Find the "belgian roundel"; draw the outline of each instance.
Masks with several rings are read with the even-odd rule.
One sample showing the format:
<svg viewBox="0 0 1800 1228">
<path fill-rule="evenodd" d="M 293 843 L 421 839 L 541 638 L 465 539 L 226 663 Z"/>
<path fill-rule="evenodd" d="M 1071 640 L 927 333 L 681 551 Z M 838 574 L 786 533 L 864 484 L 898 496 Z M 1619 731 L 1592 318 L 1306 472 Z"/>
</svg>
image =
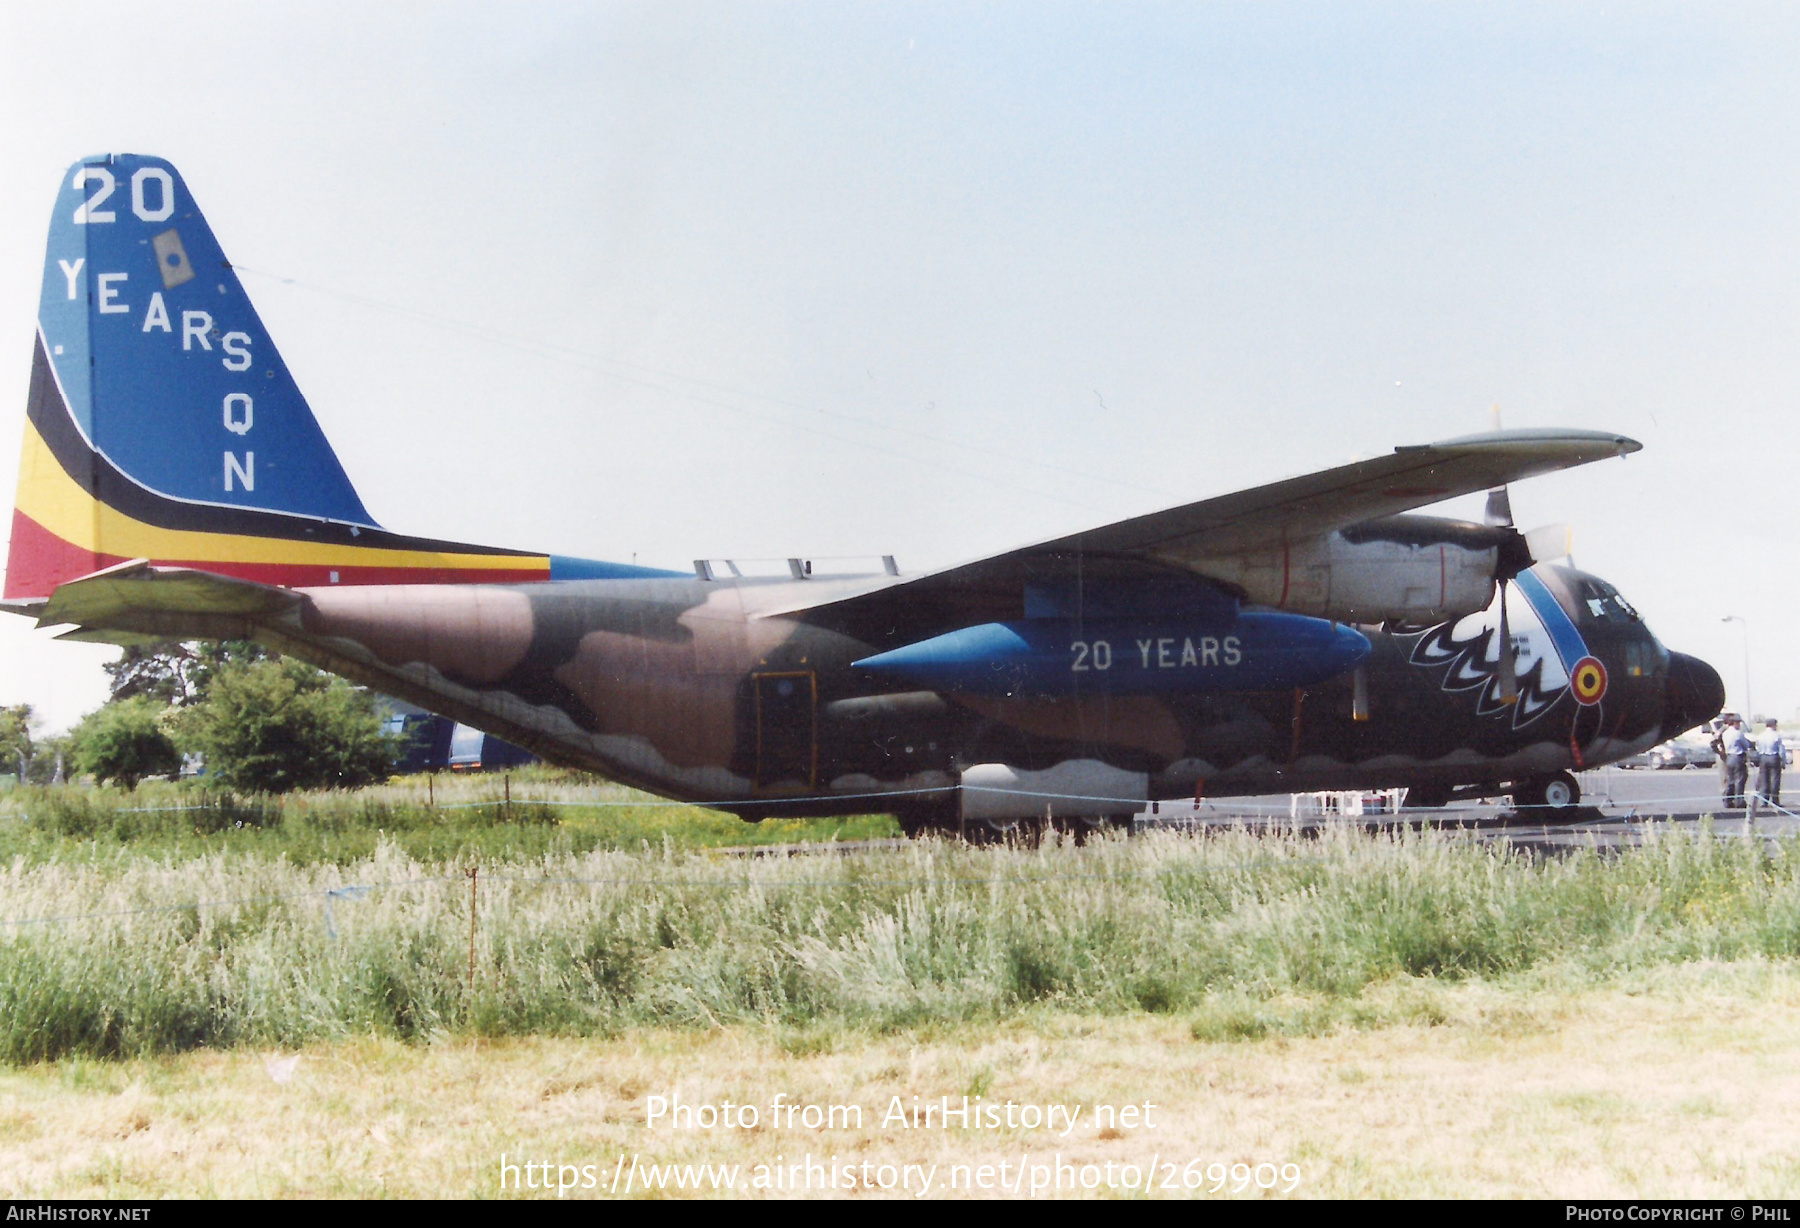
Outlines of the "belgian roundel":
<svg viewBox="0 0 1800 1228">
<path fill-rule="evenodd" d="M 1604 665 L 1594 656 L 1584 656 L 1575 665 L 1571 672 L 1571 687 L 1577 702 L 1584 707 L 1599 703 L 1607 689 L 1608 676 Z"/>
</svg>

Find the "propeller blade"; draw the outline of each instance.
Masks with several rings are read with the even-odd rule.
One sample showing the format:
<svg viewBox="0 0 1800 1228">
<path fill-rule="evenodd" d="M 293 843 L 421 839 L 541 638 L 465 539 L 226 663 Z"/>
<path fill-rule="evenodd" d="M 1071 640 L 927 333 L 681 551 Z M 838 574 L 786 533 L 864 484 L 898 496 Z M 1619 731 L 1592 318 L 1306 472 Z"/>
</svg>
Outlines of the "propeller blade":
<svg viewBox="0 0 1800 1228">
<path fill-rule="evenodd" d="M 1572 528 L 1566 524 L 1549 524 L 1522 534 L 1515 530 L 1502 547 L 1497 576 L 1501 584 L 1501 612 L 1503 629 L 1506 623 L 1506 603 L 1505 582 L 1532 564 L 1568 557 L 1572 552 Z M 1490 526 L 1514 529 L 1514 522 L 1508 486 L 1489 489 L 1484 515 L 1484 522 Z M 1503 653 L 1501 666 L 1502 698 L 1510 704 L 1516 697 L 1516 677 L 1509 655 Z M 1500 420 L 1499 405 L 1494 405 L 1492 412 L 1496 430 Z"/>
<path fill-rule="evenodd" d="M 1572 553 L 1572 528 L 1567 524 L 1549 524 L 1528 531 L 1525 535 L 1527 549 L 1534 562 L 1544 562 L 1568 556 Z"/>
<path fill-rule="evenodd" d="M 1508 583 L 1503 580 L 1500 584 L 1500 612 L 1498 673 L 1500 703 L 1510 705 L 1516 703 L 1518 696 L 1518 682 L 1508 614 L 1507 593 Z"/>
<path fill-rule="evenodd" d="M 1513 527 L 1514 523 L 1508 487 L 1503 485 L 1489 490 L 1484 515 L 1484 522 L 1490 526 L 1505 527 Z M 1501 431 L 1501 409 L 1497 402 L 1491 408 L 1492 431 Z"/>
<path fill-rule="evenodd" d="M 1513 527 L 1513 518 L 1508 487 L 1503 486 L 1489 489 L 1483 521 L 1490 526 Z"/>
</svg>

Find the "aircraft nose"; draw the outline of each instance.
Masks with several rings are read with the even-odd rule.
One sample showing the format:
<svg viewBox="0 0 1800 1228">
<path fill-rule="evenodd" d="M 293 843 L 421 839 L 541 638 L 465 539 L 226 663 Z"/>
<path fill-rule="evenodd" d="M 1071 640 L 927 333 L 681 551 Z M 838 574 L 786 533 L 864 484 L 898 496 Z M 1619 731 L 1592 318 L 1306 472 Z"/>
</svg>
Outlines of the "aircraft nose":
<svg viewBox="0 0 1800 1228">
<path fill-rule="evenodd" d="M 1709 721 L 1724 708 L 1725 690 L 1720 674 L 1704 661 L 1689 655 L 1671 652 L 1667 680 L 1665 687 L 1662 736 L 1668 738 Z"/>
</svg>

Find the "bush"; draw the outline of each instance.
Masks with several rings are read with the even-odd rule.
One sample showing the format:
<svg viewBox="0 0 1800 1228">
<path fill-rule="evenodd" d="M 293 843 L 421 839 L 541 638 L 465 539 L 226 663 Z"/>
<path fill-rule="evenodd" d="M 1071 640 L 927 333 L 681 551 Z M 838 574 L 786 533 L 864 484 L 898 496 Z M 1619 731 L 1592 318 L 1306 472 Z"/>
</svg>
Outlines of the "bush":
<svg viewBox="0 0 1800 1228">
<path fill-rule="evenodd" d="M 144 777 L 178 774 L 181 764 L 181 753 L 159 723 L 165 707 L 154 698 L 141 697 L 110 703 L 84 717 L 71 733 L 71 747 L 77 771 L 92 773 L 100 783 L 117 783 L 131 791 Z"/>
<path fill-rule="evenodd" d="M 257 793 L 283 793 L 297 789 L 354 788 L 386 778 L 392 772 L 398 742 L 384 731 L 370 694 L 301 662 L 284 659 L 221 666 L 212 677 L 205 699 L 181 710 L 175 721 L 182 745 L 204 756 L 209 778 L 227 787 Z"/>
</svg>

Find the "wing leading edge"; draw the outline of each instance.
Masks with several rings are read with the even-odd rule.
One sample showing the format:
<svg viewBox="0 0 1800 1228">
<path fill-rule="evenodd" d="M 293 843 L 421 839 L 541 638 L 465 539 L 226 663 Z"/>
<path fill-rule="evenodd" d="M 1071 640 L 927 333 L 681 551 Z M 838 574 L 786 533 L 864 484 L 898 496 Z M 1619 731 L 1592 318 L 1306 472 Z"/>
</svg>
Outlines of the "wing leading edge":
<svg viewBox="0 0 1800 1228">
<path fill-rule="evenodd" d="M 786 603 L 758 612 L 853 628 L 912 628 L 962 619 L 1008 617 L 1028 580 L 1077 571 L 1092 579 L 1187 572 L 1205 577 L 1208 563 L 1311 540 L 1338 530 L 1528 478 L 1642 450 L 1639 442 L 1615 433 L 1578 430 L 1512 430 L 1468 436 L 1432 444 L 1397 447 L 1392 453 L 1136 517 L 917 576 L 877 581 L 848 594 L 839 588 L 817 600 Z"/>
</svg>

